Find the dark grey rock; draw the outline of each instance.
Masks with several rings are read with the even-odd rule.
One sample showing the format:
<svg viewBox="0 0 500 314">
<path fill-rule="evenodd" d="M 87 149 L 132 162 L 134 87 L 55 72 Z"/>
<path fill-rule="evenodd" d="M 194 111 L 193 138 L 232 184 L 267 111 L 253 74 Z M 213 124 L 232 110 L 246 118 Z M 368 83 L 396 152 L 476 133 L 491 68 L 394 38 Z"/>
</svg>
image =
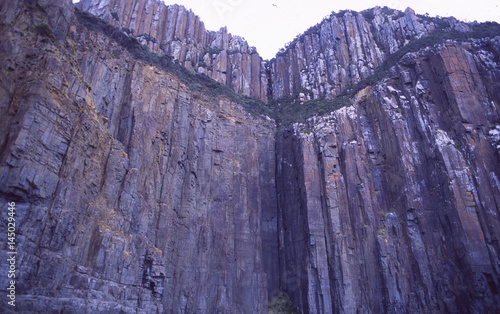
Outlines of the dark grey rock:
<svg viewBox="0 0 500 314">
<path fill-rule="evenodd" d="M 188 88 L 180 77 L 133 57 L 116 42 L 79 24 L 70 1 L 13 1 L 0 3 L 0 58 L 0 204 L 16 201 L 16 313 L 267 313 L 269 300 L 276 295 L 291 301 L 302 313 L 494 313 L 500 311 L 499 207 L 500 201 L 498 131 L 500 93 L 498 89 L 500 40 L 495 38 L 443 43 L 406 55 L 381 81 L 356 93 L 353 105 L 276 131 L 273 119 L 252 115 L 226 97 Z M 410 9 L 386 21 L 381 8 L 376 8 L 372 22 L 353 12 L 330 19 L 330 29 L 323 22 L 319 34 L 308 34 L 298 48 L 318 52 L 333 39 L 337 48 L 361 58 L 372 52 L 374 68 L 385 58 L 370 32 L 374 30 L 388 52 L 400 48 L 408 39 L 431 31 L 435 23 L 419 20 Z M 355 81 L 371 73 L 370 64 L 335 65 L 335 63 L 311 62 L 315 74 L 334 73 Z M 284 96 L 293 94 L 284 74 L 271 82 Z M 311 56 L 310 52 L 295 59 L 276 59 L 281 70 Z M 8 277 L 0 275 L 0 292 L 7 295 Z M 0 235 L 6 235 L 7 215 L 1 214 Z M 352 27 L 354 38 L 332 34 L 339 27 L 343 34 Z M 453 27 L 465 31 L 468 26 L 448 18 Z M 0 307 L 3 313 L 11 310 L 3 298 Z M 0 274 L 7 274 L 8 264 L 0 263 Z M 2 256 L 7 256 L 8 246 L 1 245 Z"/>
</svg>

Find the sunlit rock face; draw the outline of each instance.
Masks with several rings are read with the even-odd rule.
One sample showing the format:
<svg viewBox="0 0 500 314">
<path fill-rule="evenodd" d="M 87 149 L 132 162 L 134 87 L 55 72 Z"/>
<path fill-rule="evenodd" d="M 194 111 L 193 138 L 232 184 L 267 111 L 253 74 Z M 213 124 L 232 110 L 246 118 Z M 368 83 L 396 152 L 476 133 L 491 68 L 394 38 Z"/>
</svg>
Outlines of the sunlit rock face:
<svg viewBox="0 0 500 314">
<path fill-rule="evenodd" d="M 296 97 L 300 93 L 304 94 L 307 99 L 333 98 L 353 85 L 373 74 L 386 58 L 415 39 L 420 38 L 437 29 L 449 27 L 458 31 L 464 31 L 470 29 L 467 25 L 452 18 L 439 20 L 416 16 L 414 11 L 409 8 L 403 12 L 384 8 L 377 7 L 360 13 L 349 11 L 333 13 L 318 24 L 299 36 L 276 56 L 269 64 L 272 81 L 272 98 L 277 99 L 291 96 Z"/>
<path fill-rule="evenodd" d="M 348 12 L 333 14 L 265 65 L 252 47 L 226 31 L 207 32 L 198 17 L 180 6 L 165 6 L 154 1 L 81 1 L 80 6 L 117 26 L 109 33 L 94 31 L 70 1 L 13 1 L 0 3 L 0 201 L 16 203 L 16 312 L 122 313 L 267 313 L 276 304 L 272 298 L 284 290 L 299 313 L 500 313 L 499 287 L 500 187 L 500 36 L 462 41 L 448 40 L 411 50 L 402 50 L 445 24 L 458 32 L 468 31 L 470 26 L 452 19 L 439 20 L 381 8 L 362 13 Z M 382 67 L 381 76 L 348 95 L 352 104 L 300 123 L 278 126 L 272 118 L 246 111 L 242 102 L 211 80 L 203 81 L 191 72 L 204 73 L 242 95 L 306 102 L 310 99 L 330 99 L 348 91 Z M 151 63 L 118 42 L 124 37 L 138 40 L 166 59 Z M 0 289 L 5 296 L 10 279 L 1 275 Z M 7 235 L 7 216 L 3 214 L 0 234 Z M 3 299 L 0 308 L 5 313 L 12 309 Z M 7 274 L 8 265 L 1 262 L 2 273 Z M 292 105 L 281 100 L 275 106 Z M 3 257 L 10 248 L 1 246 Z"/>
</svg>

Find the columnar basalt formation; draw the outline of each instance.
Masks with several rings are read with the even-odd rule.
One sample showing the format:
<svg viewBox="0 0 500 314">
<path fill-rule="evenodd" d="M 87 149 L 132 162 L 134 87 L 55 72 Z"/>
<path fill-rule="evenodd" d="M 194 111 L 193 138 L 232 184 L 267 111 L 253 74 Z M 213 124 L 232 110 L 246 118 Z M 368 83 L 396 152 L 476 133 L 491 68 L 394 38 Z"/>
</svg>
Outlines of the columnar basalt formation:
<svg viewBox="0 0 500 314">
<path fill-rule="evenodd" d="M 409 8 L 404 12 L 377 7 L 360 13 L 349 11 L 333 13 L 316 26 L 312 27 L 289 44 L 287 48 L 279 52 L 275 59 L 271 60 L 269 66 L 271 74 L 272 88 L 272 98 L 277 99 L 291 96 L 295 98 L 299 97 L 304 100 L 330 98 L 335 97 L 363 79 L 374 73 L 375 69 L 381 65 L 388 55 L 394 53 L 412 40 L 426 35 L 435 30 L 446 26 L 461 31 L 467 30 L 468 26 L 452 18 L 447 18 L 440 20 L 417 17 L 414 11 Z"/>
<path fill-rule="evenodd" d="M 265 312 L 270 292 L 278 290 L 277 274 L 276 200 L 274 176 L 274 122 L 268 118 L 253 117 L 240 106 L 223 97 L 209 97 L 202 91 L 193 93 L 172 74 L 133 58 L 117 44 L 102 34 L 89 31 L 71 14 L 65 24 L 59 24 L 49 17 L 60 8 L 72 12 L 71 4 L 62 1 L 45 6 L 21 1 L 2 6 L 0 13 L 17 12 L 11 19 L 2 19 L 11 26 L 1 36 L 2 75 L 1 80 L 1 137 L 0 198 L 2 202 L 15 201 L 17 230 L 17 310 L 30 312 L 67 311 L 74 313 L 122 312 L 167 313 Z M 58 41 L 49 34 L 39 35 L 28 26 L 33 21 L 41 33 L 52 28 L 68 35 Z M 114 54 L 117 49 L 122 51 L 119 57 Z M 2 254 L 6 257 L 6 247 L 2 247 Z"/>
<path fill-rule="evenodd" d="M 475 41 L 474 46 L 450 43 L 407 56 L 413 61 L 398 64 L 395 68 L 400 75 L 358 92 L 353 105 L 283 131 L 278 135 L 277 146 L 280 243 L 281 285 L 304 312 L 321 313 L 383 312 L 387 313 L 450 312 L 486 313 L 498 311 L 499 261 L 499 151 L 490 142 L 489 133 L 498 121 L 500 95 L 496 81 L 500 71 L 492 59 L 500 53 L 500 41 L 498 37 L 494 40 Z"/>
<path fill-rule="evenodd" d="M 237 93 L 267 101 L 267 79 L 264 62 L 254 47 L 249 46 L 243 38 L 229 34 L 226 28 L 222 28 L 218 31 L 207 31 L 202 21 L 191 11 L 182 6 L 176 5 L 167 6 L 158 0 L 105 0 L 82 0 L 78 5 L 83 9 L 129 31 L 131 35 L 138 38 L 154 52 L 167 55 L 172 57 L 189 70 L 205 74 L 215 80 L 227 85 Z"/>
<path fill-rule="evenodd" d="M 259 56 L 226 31 L 208 33 L 196 16 L 180 6 L 165 6 L 154 1 L 83 0 L 80 6 L 115 24 L 93 27 L 97 19 L 77 10 L 69 0 L 0 2 L 0 202 L 16 202 L 16 310 L 22 312 L 123 313 L 264 313 L 277 308 L 272 298 L 284 290 L 300 313 L 500 313 L 500 35 L 443 41 L 411 50 L 404 48 L 444 27 L 462 34 L 473 26 L 453 20 L 417 16 L 408 8 L 404 13 L 384 8 L 334 14 L 300 37 L 265 68 Z M 298 105 L 282 99 L 330 99 L 384 67 L 376 79 L 352 91 L 351 104 L 300 123 L 277 126 L 272 118 L 255 113 L 244 99 L 202 75 L 189 72 L 190 58 L 214 57 L 203 62 L 232 70 L 206 73 L 238 92 L 263 99 L 262 94 L 242 91 L 234 86 L 256 86 L 252 60 L 243 71 L 245 51 L 259 62 L 261 86 L 270 83 L 277 106 Z M 9 283 L 7 276 L 0 276 L 0 291 L 6 296 Z M 157 53 L 173 56 L 161 58 L 140 47 L 136 37 Z M 1 214 L 0 234 L 7 235 L 7 215 Z M 2 313 L 11 310 L 5 298 L 0 303 Z M 133 29 L 135 36 L 125 35 L 123 28 Z M 0 268 L 5 275 L 9 266 L 3 261 Z M 9 249 L 4 243 L 0 250 L 5 257 Z M 231 83 L 220 78 L 231 73 Z"/>
</svg>

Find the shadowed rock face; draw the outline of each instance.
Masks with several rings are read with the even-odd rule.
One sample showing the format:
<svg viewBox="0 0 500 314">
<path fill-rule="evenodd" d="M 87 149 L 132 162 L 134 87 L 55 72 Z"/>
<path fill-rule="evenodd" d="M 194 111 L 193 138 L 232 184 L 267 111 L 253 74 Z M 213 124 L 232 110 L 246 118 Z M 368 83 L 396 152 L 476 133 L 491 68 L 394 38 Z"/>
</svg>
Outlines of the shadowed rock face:
<svg viewBox="0 0 500 314">
<path fill-rule="evenodd" d="M 280 233 L 280 278 L 283 289 L 288 291 L 298 306 L 306 312 L 343 313 L 360 312 L 498 312 L 499 264 L 499 155 L 489 138 L 490 130 L 499 117 L 499 92 L 496 79 L 500 74 L 498 67 L 490 68 L 492 57 L 500 52 L 500 41 L 496 40 L 477 41 L 475 48 L 449 43 L 412 55 L 413 63 L 407 66 L 400 64 L 395 67 L 401 74 L 359 92 L 353 105 L 280 132 L 277 138 L 277 172 Z"/>
<path fill-rule="evenodd" d="M 128 29 L 155 53 L 164 54 L 172 57 L 189 70 L 205 74 L 215 80 L 228 86 L 236 92 L 240 94 L 267 101 L 267 78 L 265 68 L 265 64 L 254 47 L 250 47 L 243 38 L 229 34 L 226 28 L 222 28 L 218 31 L 207 31 L 202 21 L 191 11 L 182 6 L 176 5 L 167 6 L 162 2 L 155 0 L 105 0 L 83 0 L 77 5 L 87 11 L 102 18 L 115 25 Z"/>
<path fill-rule="evenodd" d="M 240 105 L 202 89 L 186 85 L 181 78 L 164 69 L 133 58 L 124 47 L 100 33 L 92 32 L 79 23 L 69 0 L 50 1 L 17 1 L 0 3 L 0 151 L 0 203 L 16 201 L 17 288 L 16 310 L 25 312 L 190 313 L 267 313 L 269 300 L 281 290 L 287 292 L 295 306 L 303 313 L 435 313 L 452 312 L 492 313 L 500 311 L 499 289 L 500 119 L 500 36 L 461 43 L 450 41 L 406 55 L 389 70 L 387 77 L 357 93 L 351 106 L 277 130 L 272 119 L 247 113 Z M 322 63 L 328 73 L 335 70 L 334 63 L 309 61 L 313 51 L 324 52 L 337 27 L 354 27 L 340 42 L 329 55 L 340 58 L 337 69 L 343 73 L 354 51 L 377 66 L 412 37 L 422 36 L 437 26 L 436 22 L 418 20 L 410 9 L 387 20 L 379 7 L 371 17 L 349 12 L 320 24 L 322 45 L 315 46 L 316 34 L 306 34 L 303 41 L 271 61 L 273 94 L 290 96 L 297 91 L 281 83 L 305 62 L 316 70 Z M 181 30 L 181 51 L 199 53 L 199 45 L 233 39 L 205 31 L 197 17 L 178 6 L 165 7 L 154 2 L 84 1 L 95 13 L 109 20 L 112 11 L 119 15 L 115 24 L 150 34 L 166 46 L 149 43 L 159 53 L 169 54 L 175 45 L 171 35 Z M 365 75 L 362 67 L 356 67 L 331 94 L 318 92 L 317 97 L 330 97 Z M 172 14 L 176 11 L 175 27 L 151 14 Z M 7 276 L 0 276 L 1 292 L 6 295 Z M 0 234 L 6 234 L 7 218 L 3 214 Z M 454 28 L 467 27 L 459 22 L 447 20 Z M 298 48 L 312 53 L 300 57 Z M 7 274 L 7 264 L 1 263 L 2 273 Z M 10 309 L 2 299 L 1 310 Z"/>
<path fill-rule="evenodd" d="M 29 19 L 23 12 L 35 10 L 22 1 L 15 8 L 2 7 L 2 14 L 8 9 L 19 13 L 1 39 L 2 74 L 1 79 L 1 137 L 0 198 L 2 203 L 16 201 L 18 245 L 17 310 L 41 312 L 50 309 L 74 312 L 121 312 L 168 313 L 265 312 L 269 294 L 278 289 L 277 273 L 276 200 L 274 170 L 275 123 L 269 119 L 253 117 L 238 105 L 222 97 L 209 97 L 200 92 L 192 92 L 173 75 L 148 64 L 134 60 L 124 50 L 118 59 L 112 52 L 122 48 L 101 34 L 91 33 L 77 23 L 71 12 L 66 26 L 68 34 L 55 44 L 48 38 L 36 35 L 25 24 Z M 51 6 L 41 7 L 34 14 L 42 16 L 58 8 L 51 2 Z M 73 9 L 67 3 L 61 2 L 58 7 Z M 50 17 L 46 24 L 54 25 Z"/>
</svg>

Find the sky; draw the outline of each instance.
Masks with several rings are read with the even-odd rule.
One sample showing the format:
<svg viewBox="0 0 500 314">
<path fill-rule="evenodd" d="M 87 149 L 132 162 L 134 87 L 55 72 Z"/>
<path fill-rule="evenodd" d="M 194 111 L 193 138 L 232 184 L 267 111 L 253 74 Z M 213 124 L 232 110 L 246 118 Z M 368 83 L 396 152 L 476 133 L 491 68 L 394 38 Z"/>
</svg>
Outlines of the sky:
<svg viewBox="0 0 500 314">
<path fill-rule="evenodd" d="M 265 59 L 271 59 L 286 43 L 291 41 L 310 27 L 318 23 L 332 12 L 348 9 L 360 11 L 377 6 L 387 6 L 394 9 L 404 10 L 409 6 L 418 14 L 424 14 L 429 13 L 430 16 L 453 16 L 464 21 L 493 21 L 500 22 L 500 0 L 361 0 L 336 1 L 330 0 L 161 0 L 167 4 L 180 4 L 191 10 L 202 19 L 207 30 L 217 31 L 222 27 L 227 26 L 229 32 L 245 38 L 250 46 L 255 46 L 260 55 Z M 72 0 L 77 3 L 80 0 Z"/>
</svg>

